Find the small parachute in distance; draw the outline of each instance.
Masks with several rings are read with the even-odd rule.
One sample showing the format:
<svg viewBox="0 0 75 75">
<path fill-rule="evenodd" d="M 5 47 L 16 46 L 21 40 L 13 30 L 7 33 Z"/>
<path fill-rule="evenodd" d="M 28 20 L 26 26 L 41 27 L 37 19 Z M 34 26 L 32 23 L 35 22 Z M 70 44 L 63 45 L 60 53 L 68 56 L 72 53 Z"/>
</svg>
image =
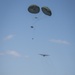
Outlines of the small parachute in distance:
<svg viewBox="0 0 75 75">
<path fill-rule="evenodd" d="M 28 7 L 28 11 L 33 14 L 36 14 L 40 12 L 40 10 L 39 6 L 35 5 L 31 5 Z"/>
<path fill-rule="evenodd" d="M 52 14 L 51 10 L 47 7 L 45 6 L 41 8 L 42 12 L 46 15 L 51 16 Z"/>
</svg>

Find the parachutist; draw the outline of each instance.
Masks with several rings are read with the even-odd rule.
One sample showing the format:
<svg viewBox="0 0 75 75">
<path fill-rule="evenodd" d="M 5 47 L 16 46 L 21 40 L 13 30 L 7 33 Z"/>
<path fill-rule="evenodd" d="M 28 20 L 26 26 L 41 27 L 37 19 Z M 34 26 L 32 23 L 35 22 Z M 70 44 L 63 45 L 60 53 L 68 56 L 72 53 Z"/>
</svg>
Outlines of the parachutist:
<svg viewBox="0 0 75 75">
<path fill-rule="evenodd" d="M 31 28 L 34 28 L 32 25 Z"/>
</svg>

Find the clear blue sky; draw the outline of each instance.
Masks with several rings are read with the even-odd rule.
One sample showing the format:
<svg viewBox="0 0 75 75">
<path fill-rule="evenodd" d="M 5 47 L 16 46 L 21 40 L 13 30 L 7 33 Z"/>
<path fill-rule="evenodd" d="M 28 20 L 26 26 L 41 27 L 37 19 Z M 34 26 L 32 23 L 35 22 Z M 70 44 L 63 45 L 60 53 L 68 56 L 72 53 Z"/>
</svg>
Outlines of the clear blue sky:
<svg viewBox="0 0 75 75">
<path fill-rule="evenodd" d="M 75 0 L 0 0 L 0 75 L 75 75 Z M 41 9 L 41 7 L 45 6 L 49 7 L 52 11 L 52 16 L 48 16 L 44 14 L 43 13 L 40 9 L 40 12 L 37 14 L 33 14 L 29 13 L 27 9 L 31 4 L 35 4 L 38 5 Z M 47 54 L 51 55 L 47 57 L 43 57 L 39 55 L 41 53 Z M 34 28 L 30 28 L 30 26 L 34 26 Z M 35 17 L 38 17 L 36 20 Z M 34 38 L 33 40 L 31 39 Z"/>
</svg>

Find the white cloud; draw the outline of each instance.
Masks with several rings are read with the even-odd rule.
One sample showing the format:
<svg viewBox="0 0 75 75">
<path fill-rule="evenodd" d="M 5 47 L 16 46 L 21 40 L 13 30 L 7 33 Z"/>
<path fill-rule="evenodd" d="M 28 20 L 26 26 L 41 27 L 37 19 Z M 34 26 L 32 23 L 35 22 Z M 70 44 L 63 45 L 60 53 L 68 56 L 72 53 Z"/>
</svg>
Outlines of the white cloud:
<svg viewBox="0 0 75 75">
<path fill-rule="evenodd" d="M 11 34 L 7 36 L 3 39 L 5 40 L 9 40 L 13 38 L 14 36 L 15 35 Z"/>
<path fill-rule="evenodd" d="M 26 59 L 28 59 L 30 57 L 27 55 L 24 56 L 16 51 L 12 50 L 6 50 L 8 51 L 0 52 L 0 56 L 4 55 L 2 56 L 7 55 L 17 57 L 18 57 L 21 58 L 19 57 Z"/>
<path fill-rule="evenodd" d="M 14 34 L 11 34 L 6 36 L 1 39 L 3 40 L 0 40 L 0 45 L 1 45 L 6 41 L 10 40 L 15 36 L 15 32 Z"/>
<path fill-rule="evenodd" d="M 65 44 L 69 45 L 70 43 L 68 41 L 62 40 L 51 39 L 50 42 L 56 43 Z"/>
<path fill-rule="evenodd" d="M 21 56 L 18 52 L 11 50 L 7 51 L 6 50 L 6 54 L 11 55 L 16 57 L 20 57 Z"/>
</svg>

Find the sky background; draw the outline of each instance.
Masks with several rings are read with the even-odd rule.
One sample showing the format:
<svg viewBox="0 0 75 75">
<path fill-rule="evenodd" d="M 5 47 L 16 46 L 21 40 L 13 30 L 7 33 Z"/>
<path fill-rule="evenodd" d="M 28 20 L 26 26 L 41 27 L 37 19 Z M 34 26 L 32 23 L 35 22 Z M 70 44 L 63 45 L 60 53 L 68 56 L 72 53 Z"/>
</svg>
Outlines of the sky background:
<svg viewBox="0 0 75 75">
<path fill-rule="evenodd" d="M 0 0 L 0 75 L 75 75 L 75 0 Z M 40 8 L 40 12 L 37 14 L 32 14 L 28 12 L 28 7 L 33 4 L 35 4 L 39 6 Z M 45 6 L 46 6 L 50 8 L 52 12 L 52 16 L 48 16 L 44 14 L 41 10 L 41 7 Z M 40 56 L 41 53 L 48 54 L 51 56 L 44 57 Z M 31 26 L 34 26 L 34 28 L 31 28 Z M 34 18 L 37 17 L 37 19 Z M 31 39 L 34 38 L 33 40 Z"/>
</svg>

